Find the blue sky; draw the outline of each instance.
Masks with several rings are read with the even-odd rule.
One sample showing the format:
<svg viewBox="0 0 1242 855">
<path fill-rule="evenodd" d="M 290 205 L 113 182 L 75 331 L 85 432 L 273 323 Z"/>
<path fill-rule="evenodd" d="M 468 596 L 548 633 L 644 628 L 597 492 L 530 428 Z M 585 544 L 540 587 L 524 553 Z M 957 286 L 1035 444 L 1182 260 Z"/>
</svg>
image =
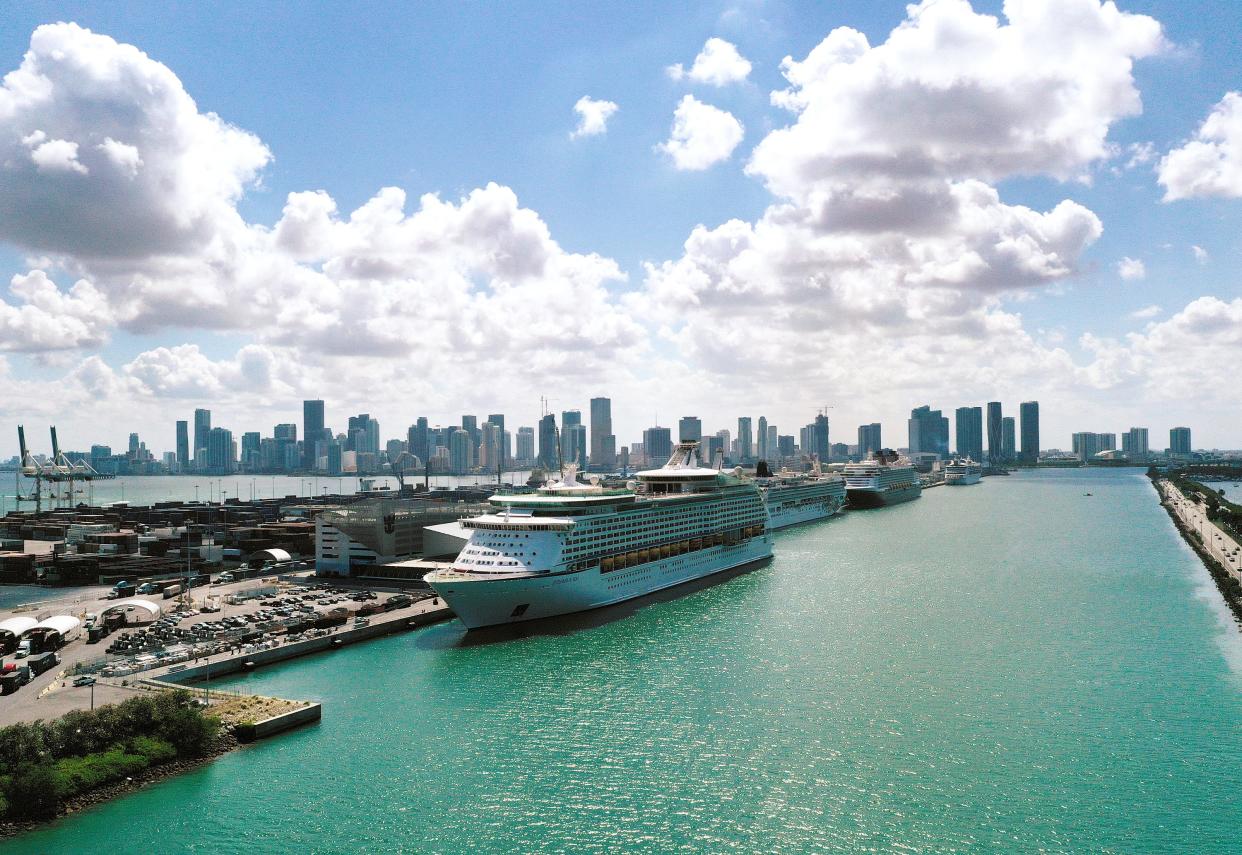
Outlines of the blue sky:
<svg viewBox="0 0 1242 855">
<path fill-rule="evenodd" d="M 900 390 L 882 394 L 864 372 L 874 360 L 854 341 L 849 311 L 832 311 L 804 330 L 792 291 L 774 290 L 763 304 L 743 300 L 728 318 L 730 284 L 710 292 L 716 325 L 693 318 L 685 303 L 658 299 L 644 265 L 676 262 L 696 225 L 714 229 L 732 219 L 753 224 L 794 196 L 769 190 L 772 173 L 745 169 L 757 144 L 798 118 L 770 101 L 772 92 L 789 88 L 780 65 L 786 55 L 801 61 L 837 27 L 855 28 L 876 48 L 908 17 L 904 2 L 664 4 L 334 4 L 25 4 L 8 9 L 0 38 L 0 68 L 18 69 L 38 26 L 65 20 L 139 50 L 171 71 L 198 108 L 259 139 L 271 155 L 228 203 L 251 229 L 273 230 L 292 192 L 324 190 L 344 218 L 388 185 L 405 189 L 407 215 L 427 192 L 454 204 L 491 182 L 510 189 L 566 254 L 611 258 L 622 276 L 601 276 L 602 308 L 565 318 L 575 299 L 549 299 L 547 314 L 517 317 L 496 347 L 444 362 L 456 333 L 436 331 L 426 350 L 392 344 L 352 354 L 235 314 L 234 304 L 147 310 L 133 286 L 168 276 L 167 264 L 101 263 L 72 244 L 32 246 L 29 238 L 0 226 L 2 278 L 44 269 L 62 292 L 80 277 L 92 282 L 116 310 L 116 318 L 74 347 L 50 347 L 47 337 L 1 344 L 14 390 L 41 384 L 74 389 L 39 406 L 0 403 L 3 422 L 55 416 L 90 438 L 120 443 L 140 412 L 157 448 L 171 447 L 172 419 L 206 404 L 236 430 L 269 429 L 304 395 L 323 394 L 333 425 L 357 408 L 377 411 L 391 436 L 418 414 L 448 424 L 461 412 L 487 412 L 494 397 L 522 424 L 533 422 L 541 391 L 565 408 L 602 393 L 616 397 L 621 443 L 635 439 L 656 408 L 665 424 L 690 406 L 713 428 L 765 412 L 792 434 L 824 400 L 835 402 L 836 438 L 850 442 L 855 424 L 881 418 L 890 443 L 902 438 L 905 410 L 926 401 L 945 409 L 993 397 L 1044 399 L 1049 446 L 1066 446 L 1070 429 L 1121 430 L 1136 422 L 1161 435 L 1170 419 L 1192 423 L 1201 444 L 1240 446 L 1238 405 L 1176 390 L 1183 379 L 1156 375 L 1148 366 L 1175 356 L 1162 349 L 1181 332 L 1172 327 L 1139 344 L 1125 339 L 1211 295 L 1230 307 L 1239 297 L 1238 200 L 1227 193 L 1163 202 L 1157 162 L 1192 136 L 1227 92 L 1242 88 L 1236 5 L 1223 2 L 1124 2 L 1121 12 L 1152 16 L 1164 30 L 1162 49 L 1134 59 L 1132 78 L 1143 112 L 1109 117 L 1106 139 L 1116 156 L 1084 158 L 1068 180 L 1051 168 L 1007 168 L 977 177 L 996 189 L 1003 204 L 1048 212 L 1067 199 L 1094 213 L 1104 228 L 1058 274 L 991 293 L 962 285 L 952 305 L 978 294 L 980 327 L 1018 316 L 1043 373 L 991 388 L 963 343 Z M 746 130 L 729 157 L 700 170 L 681 169 L 656 147 L 669 138 L 674 111 L 686 95 L 731 114 Z M 712 36 L 732 43 L 752 66 L 745 79 L 718 86 L 671 78 L 668 65 L 690 65 Z M 785 340 L 785 375 L 745 358 L 712 357 L 705 343 L 742 333 L 735 316 L 750 312 L 765 336 Z M 917 332 L 891 331 L 911 347 L 877 356 L 898 376 L 926 351 L 913 337 L 957 328 L 917 303 L 908 314 Z M 574 138 L 574 103 L 584 95 L 618 104 L 603 134 Z M 213 365 L 160 364 L 160 384 L 130 366 L 143 355 L 188 344 Z M 230 379 L 244 347 L 264 349 L 262 381 L 247 395 Z M 534 343 L 521 334 L 532 326 L 590 328 L 604 309 L 616 316 L 588 335 Z M 430 320 L 413 310 L 392 320 L 413 338 L 452 318 Z M 95 115 L 89 91 L 72 101 L 85 140 Z M 1227 334 L 1197 358 L 1242 355 Z M 493 273 L 471 269 L 463 275 L 488 294 L 499 287 Z M 1119 344 L 1107 360 L 1082 342 L 1084 334 Z M 0 110 L 0 130 L 16 147 L 36 125 L 6 127 Z M 1123 257 L 1141 261 L 1146 275 L 1126 280 L 1117 271 Z M 522 376 L 490 392 L 498 361 Z M 219 371 L 214 383 L 171 382 L 168 376 Z M 1126 169 L 1131 146 L 1148 145 L 1148 160 Z M 1058 348 L 1083 372 L 1076 380 L 1059 367 Z M 974 2 L 974 13 L 1001 15 L 1001 3 Z M 37 181 L 30 192 L 54 197 L 60 185 Z M 289 363 L 316 369 L 293 376 L 280 370 Z M 12 444 L 7 427 L 0 434 L 0 455 Z M 1143 366 L 1128 374 L 1116 367 L 1128 359 Z M 94 359 L 83 390 L 82 362 Z M 327 260 L 305 262 L 318 273 Z M 23 297 L 0 293 L 14 307 Z"/>
</svg>

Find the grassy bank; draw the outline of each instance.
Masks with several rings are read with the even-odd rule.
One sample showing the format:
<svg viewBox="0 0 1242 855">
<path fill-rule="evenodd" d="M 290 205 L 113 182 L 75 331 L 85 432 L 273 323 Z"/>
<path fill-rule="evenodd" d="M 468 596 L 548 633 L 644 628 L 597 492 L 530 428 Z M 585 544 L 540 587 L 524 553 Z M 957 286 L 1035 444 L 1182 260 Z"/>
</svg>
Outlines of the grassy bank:
<svg viewBox="0 0 1242 855">
<path fill-rule="evenodd" d="M 174 690 L 138 696 L 91 711 L 74 711 L 52 722 L 37 721 L 0 728 L 0 818 L 19 823 L 50 819 L 60 814 L 67 803 L 114 784 L 142 776 L 154 768 L 180 761 L 202 758 L 215 751 L 220 735 L 219 719 L 204 712 L 187 691 Z"/>
</svg>

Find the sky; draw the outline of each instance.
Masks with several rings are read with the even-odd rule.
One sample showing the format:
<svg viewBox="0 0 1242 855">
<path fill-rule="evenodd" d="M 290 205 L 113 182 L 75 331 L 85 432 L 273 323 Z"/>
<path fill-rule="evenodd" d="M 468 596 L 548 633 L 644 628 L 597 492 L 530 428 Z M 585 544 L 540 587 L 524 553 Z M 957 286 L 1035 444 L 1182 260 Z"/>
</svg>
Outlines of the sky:
<svg viewBox="0 0 1242 855">
<path fill-rule="evenodd" d="M 330 427 L 367 411 L 395 438 L 419 415 L 448 426 L 465 414 L 505 413 L 510 426 L 534 424 L 542 408 L 587 410 L 590 397 L 611 396 L 619 445 L 692 413 L 709 433 L 761 414 L 791 435 L 827 406 L 834 441 L 855 442 L 857 424 L 882 421 L 886 445 L 904 445 L 908 410 L 926 402 L 939 409 L 1040 400 L 1044 448 L 1069 448 L 1071 432 L 1149 427 L 1158 448 L 1173 425 L 1191 426 L 1196 447 L 1242 448 L 1242 296 L 1238 226 L 1242 212 L 1242 21 L 1233 2 L 1054 0 L 793 3 L 736 0 L 701 4 L 308 4 L 28 3 L 6 8 L 0 49 L 0 457 L 16 452 L 15 424 L 24 422 L 38 452 L 51 422 L 68 448 L 124 443 L 133 430 L 156 452 L 174 448 L 174 423 L 203 405 L 236 434 L 300 419 L 303 398 L 325 398 Z"/>
</svg>

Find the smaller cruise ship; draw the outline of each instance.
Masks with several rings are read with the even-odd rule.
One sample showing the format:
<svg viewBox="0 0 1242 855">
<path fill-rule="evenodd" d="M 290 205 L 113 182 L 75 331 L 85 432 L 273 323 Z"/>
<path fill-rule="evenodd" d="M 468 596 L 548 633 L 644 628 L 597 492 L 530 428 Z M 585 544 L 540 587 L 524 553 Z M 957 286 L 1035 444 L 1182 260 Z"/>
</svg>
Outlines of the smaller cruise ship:
<svg viewBox="0 0 1242 855">
<path fill-rule="evenodd" d="M 918 473 L 910 462 L 891 451 L 885 450 L 875 453 L 871 459 L 860 463 L 848 464 L 844 470 L 847 494 L 847 506 L 853 508 L 870 508 L 886 506 L 915 499 L 921 496 L 922 486 Z"/>
<path fill-rule="evenodd" d="M 958 458 L 951 461 L 944 467 L 945 482 L 946 486 L 961 486 L 978 484 L 982 476 L 982 466 L 968 457 L 966 458 Z"/>
<path fill-rule="evenodd" d="M 797 473 L 784 469 L 768 477 L 757 477 L 756 481 L 763 496 L 769 515 L 771 529 L 778 529 L 806 522 L 827 518 L 840 512 L 846 505 L 846 481 L 840 474 L 824 473 L 816 460 L 810 472 Z"/>
</svg>

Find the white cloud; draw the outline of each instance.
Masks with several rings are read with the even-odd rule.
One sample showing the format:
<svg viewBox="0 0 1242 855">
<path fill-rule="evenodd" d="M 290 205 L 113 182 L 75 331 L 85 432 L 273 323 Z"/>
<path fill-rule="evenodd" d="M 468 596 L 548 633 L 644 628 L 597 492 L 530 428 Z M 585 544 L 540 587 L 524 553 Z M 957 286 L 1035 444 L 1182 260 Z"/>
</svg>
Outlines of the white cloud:
<svg viewBox="0 0 1242 855">
<path fill-rule="evenodd" d="M 1137 320 L 1145 320 L 1153 318 L 1161 314 L 1162 308 L 1157 305 L 1150 305 L 1141 308 L 1130 313 L 1129 318 Z"/>
<path fill-rule="evenodd" d="M 1140 280 L 1146 277 L 1146 271 L 1144 262 L 1140 259 L 1135 259 L 1128 257 L 1124 257 L 1117 263 L 1117 270 L 1119 275 L 1123 280 L 1130 281 Z"/>
<path fill-rule="evenodd" d="M 1158 182 L 1165 187 L 1164 201 L 1209 197 L 1242 197 L 1242 96 L 1237 92 L 1229 92 L 1215 106 L 1198 131 L 1195 138 L 1165 155 L 1158 167 Z"/>
<path fill-rule="evenodd" d="M 1210 259 L 1209 253 L 1202 247 L 1194 244 L 1191 248 L 1196 262 L 1202 265 L 1207 263 Z"/>
<path fill-rule="evenodd" d="M 685 95 L 677 106 L 669 139 L 656 148 L 669 155 L 678 170 L 699 171 L 728 159 L 744 135 L 744 126 L 731 113 L 701 102 L 691 95 Z"/>
<path fill-rule="evenodd" d="M 680 62 L 665 69 L 672 80 L 688 79 L 692 81 L 720 87 L 731 83 L 745 80 L 752 69 L 752 64 L 740 54 L 735 45 L 716 36 L 707 40 L 688 73 Z"/>
<path fill-rule="evenodd" d="M 570 135 L 571 139 L 587 136 L 601 135 L 606 132 L 608 119 L 620 109 L 616 103 L 606 100 L 596 100 L 588 96 L 584 96 L 575 103 L 573 110 L 578 114 L 578 125 Z"/>
<path fill-rule="evenodd" d="M 965 0 L 929 0 L 907 8 L 909 17 L 881 44 L 872 47 L 862 33 L 844 27 L 836 29 L 800 62 L 788 56 L 781 65 L 790 88 L 773 94 L 773 102 L 797 114 L 796 123 L 771 134 L 757 146 L 748 168 L 779 195 L 794 196 L 831 185 L 849 185 L 878 173 L 909 179 L 996 179 L 1023 174 L 1047 174 L 1064 179 L 1081 177 L 1089 165 L 1112 154 L 1106 136 L 1112 121 L 1141 112 L 1141 102 L 1131 74 L 1133 61 L 1163 48 L 1160 24 L 1148 17 L 1120 12 L 1112 3 L 1084 0 L 1006 3 L 1007 23 L 974 12 Z"/>
<path fill-rule="evenodd" d="M 110 308 L 104 296 L 87 280 L 78 281 L 67 293 L 60 291 L 43 270 L 32 270 L 28 274 L 12 276 L 9 290 L 18 301 L 17 305 L 0 301 L 0 350 L 38 353 L 98 346 L 104 343 L 113 321 Z"/>
<path fill-rule="evenodd" d="M 5 76 L 0 87 L 0 184 L 6 188 L 6 204 L 0 206 L 0 238 L 28 249 L 83 258 L 129 259 L 199 250 L 215 239 L 225 239 L 244 226 L 232 205 L 271 157 L 257 137 L 231 126 L 212 113 L 200 113 L 174 73 L 135 48 L 69 23 L 38 26 L 20 66 Z M 76 176 L 72 182 L 46 180 L 51 169 Z"/>
</svg>

